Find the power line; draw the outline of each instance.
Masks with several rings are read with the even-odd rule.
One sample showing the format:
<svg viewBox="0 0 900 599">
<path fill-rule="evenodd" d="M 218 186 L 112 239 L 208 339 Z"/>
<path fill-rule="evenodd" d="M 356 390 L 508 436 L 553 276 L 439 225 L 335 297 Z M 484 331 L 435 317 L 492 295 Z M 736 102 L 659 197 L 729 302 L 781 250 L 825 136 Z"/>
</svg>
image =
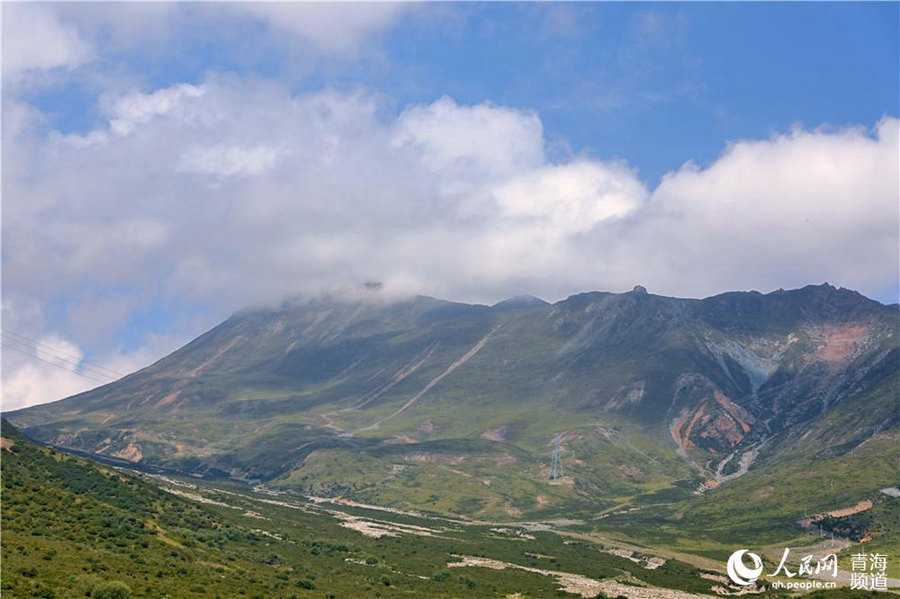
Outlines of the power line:
<svg viewBox="0 0 900 599">
<path fill-rule="evenodd" d="M 55 347 L 37 340 L 7 329 L 2 329 L 2 333 L 12 337 L 43 348 L 48 351 L 56 353 L 64 357 L 73 359 L 80 363 L 90 364 L 96 369 L 105 371 L 111 375 L 121 378 L 126 375 L 108 368 L 100 364 L 66 352 Z"/>
<path fill-rule="evenodd" d="M 55 362 L 46 359 L 15 346 L 11 345 L 5 341 L 1 344 L 6 348 L 18 352 L 31 358 L 41 361 L 65 371 L 94 381 L 101 384 L 108 384 L 111 380 L 102 380 L 88 374 L 74 370 Z"/>
<path fill-rule="evenodd" d="M 88 366 L 94 370 L 101 371 L 104 376 L 113 376 L 119 379 L 127 375 L 113 370 L 91 360 L 80 357 L 66 352 L 50 345 L 8 329 L 2 329 L 2 335 L 6 335 L 12 340 L 34 345 L 50 353 L 58 354 L 60 357 L 69 359 L 84 367 Z"/>
<path fill-rule="evenodd" d="M 39 348 L 34 347 L 30 344 L 11 337 L 0 335 L 0 339 L 8 343 L 39 355 L 46 355 L 65 363 L 75 368 L 78 366 L 78 360 L 74 359 L 75 358 L 70 359 L 66 357 L 58 355 L 54 355 L 49 352 L 44 352 Z"/>
<path fill-rule="evenodd" d="M 56 355 L 48 354 L 49 359 L 41 356 L 41 350 L 34 348 L 30 345 L 12 338 L 8 337 L 1 339 L 8 348 L 16 350 L 43 361 L 63 366 L 69 370 L 78 374 L 85 373 L 95 378 L 100 377 L 106 381 L 116 379 L 112 375 L 86 365 L 82 365 L 75 359 L 69 359 Z"/>
</svg>

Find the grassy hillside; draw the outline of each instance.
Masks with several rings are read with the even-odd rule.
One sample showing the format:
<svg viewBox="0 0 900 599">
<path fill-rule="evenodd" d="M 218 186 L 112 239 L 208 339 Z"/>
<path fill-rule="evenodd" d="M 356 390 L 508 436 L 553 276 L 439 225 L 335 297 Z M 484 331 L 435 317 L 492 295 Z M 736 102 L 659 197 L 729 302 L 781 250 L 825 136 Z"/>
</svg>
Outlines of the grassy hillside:
<svg viewBox="0 0 900 599">
<path fill-rule="evenodd" d="M 496 596 L 520 591 L 531 597 L 559 597 L 559 583 L 554 577 L 512 569 L 500 571 L 482 568 L 447 569 L 457 554 L 481 555 L 521 565 L 576 573 L 598 580 L 636 577 L 647 585 L 676 586 L 709 593 L 708 585 L 688 565 L 672 562 L 657 570 L 648 570 L 632 561 L 600 552 L 601 547 L 567 545 L 550 532 L 519 536 L 509 531 L 494 532 L 487 526 L 468 527 L 443 523 L 439 532 L 434 520 L 377 512 L 364 509 L 345 508 L 352 515 L 285 501 L 167 479 L 163 486 L 188 498 L 180 497 L 156 487 L 157 479 L 142 479 L 95 463 L 34 445 L 3 421 L 2 588 L 4 597 L 291 597 Z M 342 526 L 350 517 L 407 532 L 375 539 Z"/>
<path fill-rule="evenodd" d="M 24 439 L 4 421 L 2 525 L 3 595 L 10 597 L 71 597 L 100 596 L 102 589 L 128 588 L 132 596 L 160 597 L 215 596 L 259 596 L 262 589 L 285 588 L 307 578 L 299 578 L 305 569 L 299 568 L 282 580 L 277 569 L 262 567 L 272 550 L 265 536 L 242 524 L 223 519 L 203 506 L 181 499 L 118 471 L 35 445 Z"/>
<path fill-rule="evenodd" d="M 344 502 L 306 500 L 257 492 L 240 482 L 127 473 L 35 445 L 3 421 L 2 593 L 11 598 L 230 597 L 502 597 L 614 596 L 675 598 L 673 588 L 694 596 L 716 596 L 713 573 L 673 558 L 577 533 L 577 525 L 555 529 L 544 524 L 518 526 L 427 517 Z M 817 596 L 861 598 L 868 595 L 844 590 Z M 722 564 L 707 560 L 718 571 Z"/>
</svg>

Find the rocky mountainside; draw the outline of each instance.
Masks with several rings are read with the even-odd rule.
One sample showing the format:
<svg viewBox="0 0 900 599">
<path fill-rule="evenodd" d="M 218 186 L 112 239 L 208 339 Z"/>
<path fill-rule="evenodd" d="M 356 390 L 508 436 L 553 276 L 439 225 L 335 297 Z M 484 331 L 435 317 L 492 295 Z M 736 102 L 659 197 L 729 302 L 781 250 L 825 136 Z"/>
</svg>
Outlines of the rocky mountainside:
<svg viewBox="0 0 900 599">
<path fill-rule="evenodd" d="M 574 509 L 594 510 L 625 501 L 683 498 L 718 486 L 770 462 L 815 438 L 815 455 L 824 459 L 845 454 L 879 435 L 898 429 L 899 309 L 826 284 L 773 293 L 735 292 L 700 300 L 660 297 L 640 287 L 624 294 L 585 292 L 554 304 L 519 296 L 490 307 L 449 302 L 425 297 L 390 303 L 379 300 L 376 289 L 366 301 L 319 300 L 286 304 L 277 309 L 243 311 L 157 363 L 116 382 L 58 402 L 8 414 L 9 419 L 36 440 L 96 454 L 203 475 L 227 475 L 291 489 L 344 495 L 447 512 L 514 516 Z M 564 479 L 546 483 L 549 447 L 555 433 L 562 433 Z"/>
</svg>

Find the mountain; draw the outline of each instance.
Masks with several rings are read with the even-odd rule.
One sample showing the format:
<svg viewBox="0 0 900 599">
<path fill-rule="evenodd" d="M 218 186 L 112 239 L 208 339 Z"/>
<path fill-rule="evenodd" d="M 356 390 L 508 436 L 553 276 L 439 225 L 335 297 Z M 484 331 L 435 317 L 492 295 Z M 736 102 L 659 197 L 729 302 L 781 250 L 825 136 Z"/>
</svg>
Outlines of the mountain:
<svg viewBox="0 0 900 599">
<path fill-rule="evenodd" d="M 500 301 L 492 306 L 493 310 L 512 309 L 518 309 L 540 307 L 544 307 L 550 305 L 548 302 L 534 296 L 526 295 L 519 295 Z"/>
<path fill-rule="evenodd" d="M 57 402 L 7 414 L 9 419 L 35 440 L 97 455 L 202 476 L 228 476 L 297 492 L 347 496 L 370 502 L 470 517 L 545 517 L 562 513 L 595 515 L 617 507 L 679 502 L 692 506 L 729 496 L 727 489 L 758 476 L 776 477 L 801 463 L 825 467 L 863 447 L 885 447 L 885 461 L 871 467 L 867 485 L 839 484 L 840 494 L 813 493 L 823 507 L 896 484 L 898 454 L 894 445 L 900 420 L 898 405 L 898 306 L 885 306 L 850 290 L 823 285 L 770 293 L 734 292 L 703 299 L 662 298 L 639 286 L 629 293 L 584 292 L 553 304 L 531 297 L 515 297 L 491 307 L 421 297 L 386 303 L 374 287 L 368 300 L 327 298 L 241 312 L 155 364 L 111 384 Z M 549 454 L 554 434 L 561 433 L 564 478 L 548 483 Z M 843 471 L 833 476 L 851 481 L 853 474 Z"/>
</svg>

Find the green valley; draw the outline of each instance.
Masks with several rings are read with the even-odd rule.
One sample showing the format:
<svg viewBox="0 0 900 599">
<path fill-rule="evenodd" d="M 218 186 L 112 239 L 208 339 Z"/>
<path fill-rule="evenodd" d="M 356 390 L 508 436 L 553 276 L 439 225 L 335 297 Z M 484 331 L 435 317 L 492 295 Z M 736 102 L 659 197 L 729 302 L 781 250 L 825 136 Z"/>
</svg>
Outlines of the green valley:
<svg viewBox="0 0 900 599">
<path fill-rule="evenodd" d="M 709 594 L 715 583 L 701 577 L 701 571 L 685 563 L 624 551 L 620 545 L 578 540 L 551 531 L 552 524 L 530 523 L 510 526 L 437 518 L 345 502 L 291 498 L 225 480 L 213 484 L 195 479 L 125 472 L 35 445 L 3 421 L 3 542 L 2 589 L 5 597 L 299 597 L 500 596 L 555 597 L 569 593 L 586 597 L 618 590 L 637 597 L 649 591 L 674 599 L 693 596 L 669 588 Z"/>
</svg>

